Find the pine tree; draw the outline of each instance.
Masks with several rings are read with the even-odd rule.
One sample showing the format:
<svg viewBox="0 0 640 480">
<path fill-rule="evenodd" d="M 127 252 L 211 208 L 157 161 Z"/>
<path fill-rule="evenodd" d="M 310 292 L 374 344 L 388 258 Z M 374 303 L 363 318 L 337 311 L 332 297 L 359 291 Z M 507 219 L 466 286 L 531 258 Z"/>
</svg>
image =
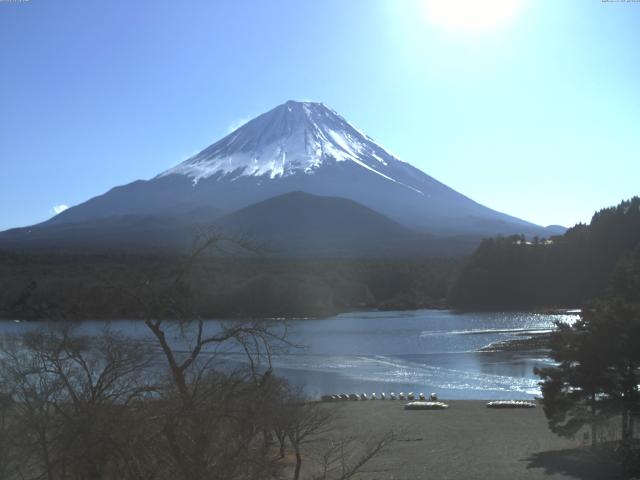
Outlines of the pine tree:
<svg viewBox="0 0 640 480">
<path fill-rule="evenodd" d="M 610 390 L 614 381 L 608 370 L 608 353 L 601 348 L 602 344 L 595 332 L 599 327 L 584 317 L 573 325 L 558 324 L 558 329 L 552 335 L 550 345 L 552 358 L 558 366 L 536 369 L 536 374 L 542 378 L 543 407 L 551 429 L 554 433 L 564 436 L 574 436 L 586 425 L 591 426 L 591 441 L 594 446 L 597 441 L 597 425 L 611 415 L 611 403 L 604 393 Z"/>
<path fill-rule="evenodd" d="M 592 430 L 592 445 L 596 443 L 597 425 L 618 414 L 621 419 L 621 441 L 626 446 L 633 441 L 634 426 L 633 419 L 640 411 L 640 399 L 638 393 L 638 386 L 640 371 L 640 311 L 637 306 L 620 298 L 611 298 L 596 302 L 584 310 L 580 320 L 573 325 L 561 324 L 551 337 L 551 358 L 557 362 L 557 366 L 535 370 L 542 380 L 543 405 L 551 430 L 560 435 L 573 436 L 585 425 L 590 425 Z"/>
</svg>

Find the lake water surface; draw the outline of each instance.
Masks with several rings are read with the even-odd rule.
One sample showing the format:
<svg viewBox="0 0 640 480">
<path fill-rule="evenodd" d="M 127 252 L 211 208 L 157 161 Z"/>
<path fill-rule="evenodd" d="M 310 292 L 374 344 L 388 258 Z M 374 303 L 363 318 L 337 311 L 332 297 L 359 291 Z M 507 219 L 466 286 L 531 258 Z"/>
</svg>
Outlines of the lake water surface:
<svg viewBox="0 0 640 480">
<path fill-rule="evenodd" d="M 530 398 L 540 393 L 532 368 L 550 363 L 542 350 L 497 352 L 479 351 L 492 343 L 552 330 L 555 321 L 572 322 L 577 318 L 576 314 L 555 315 L 527 313 L 458 313 L 440 310 L 407 311 L 347 313 L 324 319 L 302 319 L 289 322 L 290 340 L 305 347 L 275 356 L 273 363 L 275 373 L 287 378 L 303 387 L 309 395 L 359 392 L 437 392 L 441 398 L 462 399 L 511 399 Z M 116 321 L 109 324 L 133 337 L 144 338 L 149 335 L 144 324 L 134 321 Z M 0 335 L 29 329 L 43 324 L 3 322 L 0 326 Z M 90 333 L 100 331 L 106 323 L 88 320 L 79 328 Z M 226 357 L 231 361 L 238 361 L 240 356 L 229 353 Z M 215 328 L 217 321 L 212 320 L 208 323 Z"/>
</svg>

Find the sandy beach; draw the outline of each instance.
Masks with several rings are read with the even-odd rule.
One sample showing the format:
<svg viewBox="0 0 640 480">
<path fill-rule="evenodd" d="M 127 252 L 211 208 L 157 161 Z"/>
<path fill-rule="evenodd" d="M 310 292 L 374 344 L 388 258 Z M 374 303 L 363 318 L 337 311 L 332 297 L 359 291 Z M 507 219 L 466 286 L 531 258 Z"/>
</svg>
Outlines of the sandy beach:
<svg viewBox="0 0 640 480">
<path fill-rule="evenodd" d="M 487 480 L 510 479 L 584 479 L 591 480 L 620 478 L 615 467 L 592 454 L 586 446 L 590 442 L 582 434 L 576 439 L 561 438 L 549 431 L 542 408 L 528 409 L 487 409 L 485 401 L 448 401 L 449 409 L 437 411 L 405 411 L 402 401 L 378 401 L 327 404 L 327 408 L 338 408 L 339 418 L 335 421 L 345 432 L 354 431 L 365 437 L 372 438 L 392 428 L 404 431 L 401 440 L 394 443 L 386 453 L 369 464 L 366 472 L 358 477 L 362 479 L 483 479 Z"/>
</svg>

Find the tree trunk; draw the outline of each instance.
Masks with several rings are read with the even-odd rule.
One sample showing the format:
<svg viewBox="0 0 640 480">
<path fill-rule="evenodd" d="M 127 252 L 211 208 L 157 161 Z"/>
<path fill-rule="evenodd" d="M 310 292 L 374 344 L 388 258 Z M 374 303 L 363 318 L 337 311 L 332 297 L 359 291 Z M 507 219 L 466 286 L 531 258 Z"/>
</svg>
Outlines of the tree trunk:
<svg viewBox="0 0 640 480">
<path fill-rule="evenodd" d="M 592 394 L 591 403 L 592 418 L 591 425 L 591 446 L 596 448 L 597 442 L 597 436 L 596 413 L 596 399 L 595 394 Z"/>
<path fill-rule="evenodd" d="M 41 429 L 39 433 L 40 446 L 41 446 L 43 458 L 46 470 L 48 480 L 54 480 L 54 474 L 49 453 L 48 445 L 48 441 L 45 430 Z"/>
<path fill-rule="evenodd" d="M 285 454 L 286 433 L 282 431 L 276 430 L 275 433 L 279 446 L 279 450 L 280 458 L 284 458 Z"/>
<path fill-rule="evenodd" d="M 267 453 L 273 443 L 273 438 L 271 432 L 266 429 L 262 429 L 263 443 L 263 452 Z"/>
<path fill-rule="evenodd" d="M 296 465 L 294 475 L 294 480 L 299 480 L 300 473 L 302 461 L 301 453 L 296 445 L 295 451 L 296 461 Z"/>
</svg>

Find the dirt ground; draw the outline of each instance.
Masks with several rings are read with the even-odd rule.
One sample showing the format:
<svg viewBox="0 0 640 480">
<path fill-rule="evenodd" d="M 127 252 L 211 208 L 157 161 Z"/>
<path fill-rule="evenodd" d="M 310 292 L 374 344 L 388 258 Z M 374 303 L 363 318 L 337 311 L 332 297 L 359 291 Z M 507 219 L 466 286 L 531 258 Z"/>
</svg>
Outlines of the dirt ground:
<svg viewBox="0 0 640 480">
<path fill-rule="evenodd" d="M 560 438 L 549 430 L 541 406 L 534 409 L 487 409 L 484 401 L 449 401 L 450 409 L 435 411 L 405 411 L 401 401 L 378 401 L 330 403 L 324 408 L 337 408 L 336 426 L 345 433 L 357 432 L 360 437 L 372 440 L 391 429 L 403 432 L 399 441 L 393 443 L 386 453 L 367 464 L 366 471 L 356 478 L 363 479 L 438 479 L 473 479 L 494 480 L 537 479 L 554 480 L 565 479 L 606 480 L 620 478 L 617 468 L 589 449 L 590 440 L 581 433 L 577 439 Z"/>
</svg>

